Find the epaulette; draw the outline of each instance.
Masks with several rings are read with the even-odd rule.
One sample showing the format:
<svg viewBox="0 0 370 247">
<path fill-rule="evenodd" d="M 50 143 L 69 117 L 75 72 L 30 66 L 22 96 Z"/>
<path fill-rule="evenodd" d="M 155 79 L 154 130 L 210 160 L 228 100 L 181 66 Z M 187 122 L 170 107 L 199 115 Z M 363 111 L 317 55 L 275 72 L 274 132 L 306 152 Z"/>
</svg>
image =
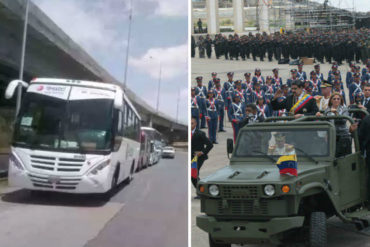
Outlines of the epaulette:
<svg viewBox="0 0 370 247">
<path fill-rule="evenodd" d="M 271 145 L 273 146 L 269 146 L 268 149 L 268 153 L 271 154 L 273 153 L 276 148 L 276 145 Z"/>
<path fill-rule="evenodd" d="M 320 104 L 320 102 L 323 96 L 317 95 L 318 96 L 314 96 L 315 100 L 316 100 L 317 104 Z"/>
<path fill-rule="evenodd" d="M 294 150 L 294 146 L 289 144 L 285 144 L 285 150 L 286 152 L 290 152 Z"/>
</svg>

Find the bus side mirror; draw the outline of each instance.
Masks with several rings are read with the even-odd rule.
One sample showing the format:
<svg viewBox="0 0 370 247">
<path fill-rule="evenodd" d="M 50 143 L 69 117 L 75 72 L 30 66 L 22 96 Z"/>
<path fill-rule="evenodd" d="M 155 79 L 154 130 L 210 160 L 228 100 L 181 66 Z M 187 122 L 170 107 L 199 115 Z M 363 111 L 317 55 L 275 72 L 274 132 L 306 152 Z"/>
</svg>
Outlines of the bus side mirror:
<svg viewBox="0 0 370 247">
<path fill-rule="evenodd" d="M 154 152 L 154 144 L 152 141 L 150 144 L 150 151 L 151 153 Z"/>
<path fill-rule="evenodd" d="M 114 151 L 118 151 L 121 145 L 122 141 L 122 137 L 120 136 L 115 136 L 114 141 Z"/>
<path fill-rule="evenodd" d="M 228 138 L 227 141 L 227 153 L 230 154 L 233 152 L 233 139 Z"/>
<path fill-rule="evenodd" d="M 20 86 L 27 88 L 29 86 L 28 83 L 25 82 L 21 80 L 16 79 L 18 80 L 12 80 L 8 85 L 5 92 L 5 98 L 7 99 L 11 99 L 13 97 L 16 90 L 19 84 Z"/>
<path fill-rule="evenodd" d="M 114 108 L 117 109 L 122 109 L 123 105 L 123 92 L 121 91 L 117 91 L 115 95 L 114 102 Z"/>
</svg>

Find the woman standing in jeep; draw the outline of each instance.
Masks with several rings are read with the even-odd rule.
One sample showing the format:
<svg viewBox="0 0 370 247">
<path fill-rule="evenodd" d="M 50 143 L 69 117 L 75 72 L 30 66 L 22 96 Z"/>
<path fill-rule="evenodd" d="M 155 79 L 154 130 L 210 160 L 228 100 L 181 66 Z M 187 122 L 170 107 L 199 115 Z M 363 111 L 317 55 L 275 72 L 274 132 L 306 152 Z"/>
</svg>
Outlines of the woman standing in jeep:
<svg viewBox="0 0 370 247">
<path fill-rule="evenodd" d="M 357 123 L 351 125 L 349 129 L 346 125 L 347 120 L 343 119 L 336 120 L 331 120 L 334 122 L 336 129 L 337 143 L 336 154 L 336 158 L 351 153 L 351 142 L 352 142 L 350 133 L 351 133 L 357 129 Z M 348 108 L 344 105 L 344 101 L 342 97 L 338 92 L 333 93 L 329 99 L 328 108 L 324 111 L 324 115 L 329 116 L 333 116 L 340 115 L 349 116 Z M 318 117 L 322 114 L 317 114 Z"/>
</svg>

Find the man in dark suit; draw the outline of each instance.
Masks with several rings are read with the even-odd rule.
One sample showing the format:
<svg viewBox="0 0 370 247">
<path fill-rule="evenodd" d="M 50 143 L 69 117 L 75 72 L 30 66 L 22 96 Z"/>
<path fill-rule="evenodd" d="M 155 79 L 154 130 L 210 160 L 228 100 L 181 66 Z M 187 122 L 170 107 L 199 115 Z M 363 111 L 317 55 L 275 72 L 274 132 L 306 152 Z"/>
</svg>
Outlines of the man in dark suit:
<svg viewBox="0 0 370 247">
<path fill-rule="evenodd" d="M 315 115 L 318 111 L 318 109 L 315 98 L 310 95 L 304 93 L 304 83 L 299 80 L 295 80 L 292 82 L 291 89 L 292 95 L 289 95 L 285 98 L 282 97 L 282 90 L 278 89 L 273 98 L 271 102 L 271 107 L 272 105 L 273 110 L 278 111 L 276 110 L 284 109 L 296 118 L 301 117 L 305 115 Z"/>
<path fill-rule="evenodd" d="M 360 103 L 362 103 L 359 107 L 362 109 L 367 110 L 367 111 L 370 115 L 370 83 L 366 84 L 365 83 L 363 90 L 364 97 L 363 102 Z"/>
<path fill-rule="evenodd" d="M 199 171 L 204 162 L 208 157 L 207 155 L 209 152 L 213 147 L 213 143 L 209 140 L 204 132 L 197 129 L 196 130 L 197 123 L 196 119 L 192 117 L 191 122 L 191 159 L 192 159 L 196 156 L 198 156 L 197 167 L 198 174 L 199 176 Z M 199 178 L 195 179 L 196 178 L 192 178 L 192 183 L 196 189 Z"/>
<path fill-rule="evenodd" d="M 361 122 L 361 123 L 359 126 L 359 131 L 358 133 L 361 150 L 365 157 L 366 163 L 366 164 L 369 168 L 370 164 L 370 115 L 367 115 Z M 369 188 L 370 184 L 370 174 L 368 174 L 368 181 L 367 185 Z M 370 173 L 370 169 L 368 169 L 368 173 Z M 367 193 L 370 194 L 370 192 Z"/>
</svg>

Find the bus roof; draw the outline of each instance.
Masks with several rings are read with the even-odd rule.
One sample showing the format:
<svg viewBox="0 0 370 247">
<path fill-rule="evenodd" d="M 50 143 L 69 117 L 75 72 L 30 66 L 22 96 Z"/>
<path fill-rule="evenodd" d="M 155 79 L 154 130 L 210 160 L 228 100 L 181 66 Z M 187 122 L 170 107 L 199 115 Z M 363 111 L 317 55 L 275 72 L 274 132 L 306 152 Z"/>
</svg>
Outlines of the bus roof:
<svg viewBox="0 0 370 247">
<path fill-rule="evenodd" d="M 107 90 L 115 92 L 122 92 L 124 98 L 127 103 L 138 117 L 141 121 L 141 117 L 132 103 L 128 98 L 120 86 L 110 83 L 98 82 L 79 80 L 70 79 L 50 78 L 33 78 L 30 83 L 39 84 L 48 84 L 63 85 L 74 86 L 87 87 L 100 89 Z"/>
<path fill-rule="evenodd" d="M 157 130 L 151 127 L 141 127 L 142 131 L 143 130 L 156 131 L 157 131 Z"/>
<path fill-rule="evenodd" d="M 32 79 L 30 83 L 50 84 L 63 85 L 75 86 L 90 87 L 95 88 L 104 89 L 112 91 L 116 91 L 123 90 L 117 85 L 109 83 L 97 82 L 80 80 L 68 79 L 47 78 L 34 78 L 36 79 Z"/>
<path fill-rule="evenodd" d="M 161 135 L 162 135 L 162 133 L 158 131 L 158 130 L 151 127 L 143 127 L 142 125 L 141 130 L 151 132 L 155 132 Z"/>
</svg>

